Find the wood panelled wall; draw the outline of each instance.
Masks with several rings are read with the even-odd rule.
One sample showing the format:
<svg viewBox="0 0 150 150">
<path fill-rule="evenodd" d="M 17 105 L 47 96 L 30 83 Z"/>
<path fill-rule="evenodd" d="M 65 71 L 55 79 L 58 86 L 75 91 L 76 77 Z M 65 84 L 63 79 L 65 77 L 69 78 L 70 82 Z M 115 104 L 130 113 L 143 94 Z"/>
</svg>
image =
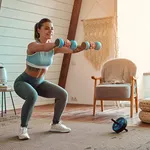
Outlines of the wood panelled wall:
<svg viewBox="0 0 150 150">
<path fill-rule="evenodd" d="M 34 26 L 36 22 L 45 17 L 51 19 L 54 24 L 55 33 L 54 40 L 59 37 L 65 39 L 67 38 L 70 22 L 74 0 L 3 0 L 1 5 L 0 14 L 0 62 L 3 63 L 8 73 L 8 85 L 13 86 L 14 81 L 18 75 L 19 75 L 24 71 L 25 67 L 26 54 L 27 44 L 33 41 L 34 30 Z M 50 81 L 58 84 L 61 67 L 63 58 L 63 54 L 59 54 L 54 57 L 54 61 L 53 65 L 49 69 L 46 75 L 46 79 Z M 19 108 L 22 106 L 23 101 L 13 91 L 13 95 L 15 102 L 16 107 Z M 51 100 L 44 99 L 39 97 L 37 105 L 51 103 Z M 9 95 L 7 96 L 8 104 L 8 108 L 12 108 L 12 107 Z"/>
</svg>

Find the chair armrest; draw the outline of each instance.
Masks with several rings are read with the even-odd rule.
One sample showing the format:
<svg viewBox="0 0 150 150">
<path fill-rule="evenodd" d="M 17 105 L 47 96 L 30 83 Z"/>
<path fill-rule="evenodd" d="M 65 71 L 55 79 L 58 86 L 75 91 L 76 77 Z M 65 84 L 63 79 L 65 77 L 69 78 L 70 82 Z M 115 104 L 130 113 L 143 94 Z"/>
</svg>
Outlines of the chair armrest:
<svg viewBox="0 0 150 150">
<path fill-rule="evenodd" d="M 94 81 L 100 80 L 100 83 L 102 83 L 102 79 L 104 78 L 100 77 L 91 76 L 91 79 L 96 80 Z"/>
<path fill-rule="evenodd" d="M 133 76 L 131 76 L 131 79 L 135 81 L 137 80 L 137 77 Z"/>
<path fill-rule="evenodd" d="M 91 79 L 97 80 L 101 80 L 102 78 L 103 77 L 99 77 L 91 76 Z"/>
<path fill-rule="evenodd" d="M 133 83 L 137 84 L 137 77 L 133 76 L 131 76 L 131 83 Z"/>
</svg>

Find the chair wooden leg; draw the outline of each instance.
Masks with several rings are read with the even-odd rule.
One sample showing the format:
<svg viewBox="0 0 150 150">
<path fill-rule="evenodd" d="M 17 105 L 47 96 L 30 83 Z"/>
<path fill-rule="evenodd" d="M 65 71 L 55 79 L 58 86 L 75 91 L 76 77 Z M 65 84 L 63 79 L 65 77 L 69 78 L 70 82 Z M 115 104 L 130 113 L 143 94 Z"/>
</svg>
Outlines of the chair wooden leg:
<svg viewBox="0 0 150 150">
<path fill-rule="evenodd" d="M 1 117 L 3 117 L 3 103 L 4 99 L 3 101 L 4 96 L 3 98 L 3 93 L 2 91 L 2 95 L 1 104 Z"/>
<path fill-rule="evenodd" d="M 95 112 L 96 104 L 96 99 L 94 97 L 93 104 L 93 116 L 95 116 Z"/>
<path fill-rule="evenodd" d="M 101 101 L 101 109 L 102 113 L 104 109 L 104 103 L 102 99 Z"/>
<path fill-rule="evenodd" d="M 139 108 L 138 103 L 138 97 L 136 95 L 135 100 L 136 113 L 138 113 L 138 106 Z"/>
<path fill-rule="evenodd" d="M 133 108 L 134 102 L 134 98 L 131 98 L 130 103 L 130 118 L 134 117 L 133 116 Z"/>
<path fill-rule="evenodd" d="M 10 90 L 10 95 L 12 102 L 13 107 L 15 115 L 16 115 L 16 111 L 14 102 L 13 97 L 11 92 Z"/>
<path fill-rule="evenodd" d="M 6 92 L 4 92 L 4 101 L 5 113 L 7 113 L 6 102 Z"/>
</svg>

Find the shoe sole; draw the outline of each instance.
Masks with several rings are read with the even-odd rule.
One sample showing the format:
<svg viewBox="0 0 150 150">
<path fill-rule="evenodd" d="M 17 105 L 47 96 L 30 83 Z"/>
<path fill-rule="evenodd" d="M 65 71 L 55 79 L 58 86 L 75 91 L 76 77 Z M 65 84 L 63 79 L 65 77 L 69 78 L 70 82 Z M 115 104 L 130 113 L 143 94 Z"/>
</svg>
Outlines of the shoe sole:
<svg viewBox="0 0 150 150">
<path fill-rule="evenodd" d="M 27 137 L 25 138 L 26 137 L 22 138 L 18 137 L 20 141 L 21 140 L 28 140 L 31 139 Z"/>
<path fill-rule="evenodd" d="M 57 133 L 69 133 L 71 131 L 62 131 L 50 130 L 50 132 Z"/>
</svg>

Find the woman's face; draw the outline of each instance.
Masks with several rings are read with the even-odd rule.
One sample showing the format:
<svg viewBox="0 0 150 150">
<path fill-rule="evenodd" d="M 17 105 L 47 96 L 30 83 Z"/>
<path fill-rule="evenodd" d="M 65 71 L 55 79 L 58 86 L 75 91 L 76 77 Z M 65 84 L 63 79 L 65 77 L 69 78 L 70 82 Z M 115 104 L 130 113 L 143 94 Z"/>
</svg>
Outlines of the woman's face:
<svg viewBox="0 0 150 150">
<path fill-rule="evenodd" d="M 40 34 L 40 40 L 41 38 L 47 40 L 48 39 L 52 39 L 52 37 L 54 34 L 54 29 L 53 24 L 49 22 L 45 22 L 45 24 L 44 22 L 40 29 L 38 29 L 38 33 Z"/>
</svg>

